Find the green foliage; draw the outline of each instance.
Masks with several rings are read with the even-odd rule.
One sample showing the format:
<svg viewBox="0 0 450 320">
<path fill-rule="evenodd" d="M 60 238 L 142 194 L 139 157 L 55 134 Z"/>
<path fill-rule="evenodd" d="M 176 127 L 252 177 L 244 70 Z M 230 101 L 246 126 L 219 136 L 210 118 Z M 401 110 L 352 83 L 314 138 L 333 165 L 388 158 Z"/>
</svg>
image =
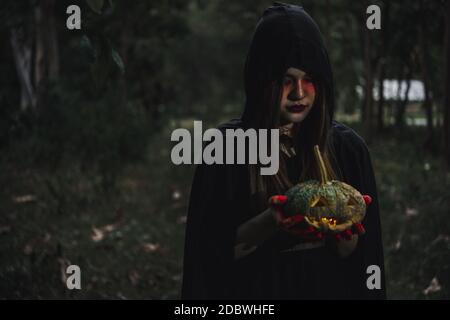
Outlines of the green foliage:
<svg viewBox="0 0 450 320">
<path fill-rule="evenodd" d="M 87 3 L 92 10 L 98 14 L 100 14 L 102 13 L 102 9 L 104 4 L 104 0 L 86 0 Z"/>
<path fill-rule="evenodd" d="M 377 181 L 382 222 L 387 282 L 389 297 L 399 299 L 448 299 L 450 294 L 448 276 L 450 270 L 449 257 L 450 240 L 449 238 L 450 222 L 448 218 L 448 208 L 450 207 L 449 176 L 444 174 L 438 157 L 417 152 L 416 146 L 424 135 L 424 130 L 409 130 L 407 135 L 393 135 L 392 133 L 381 136 L 371 148 Z M 424 291 L 435 276 L 441 287 L 439 291 L 425 295 Z"/>
</svg>

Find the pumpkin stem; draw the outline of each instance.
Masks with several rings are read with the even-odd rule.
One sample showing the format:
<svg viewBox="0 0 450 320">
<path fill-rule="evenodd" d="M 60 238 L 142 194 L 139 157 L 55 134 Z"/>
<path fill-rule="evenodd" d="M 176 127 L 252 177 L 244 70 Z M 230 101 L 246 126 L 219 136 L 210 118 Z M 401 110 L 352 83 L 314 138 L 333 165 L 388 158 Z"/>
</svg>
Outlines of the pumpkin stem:
<svg viewBox="0 0 450 320">
<path fill-rule="evenodd" d="M 321 183 L 324 184 L 329 181 L 328 173 L 327 172 L 322 156 L 318 145 L 315 145 L 314 148 L 316 159 L 317 162 L 319 166 L 320 173 L 321 179 Z"/>
</svg>

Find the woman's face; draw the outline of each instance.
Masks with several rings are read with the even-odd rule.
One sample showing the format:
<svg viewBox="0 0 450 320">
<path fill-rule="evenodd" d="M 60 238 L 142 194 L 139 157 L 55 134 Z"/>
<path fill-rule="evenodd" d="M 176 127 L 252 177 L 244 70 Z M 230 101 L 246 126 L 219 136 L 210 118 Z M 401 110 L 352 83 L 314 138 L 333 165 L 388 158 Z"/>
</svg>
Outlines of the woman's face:
<svg viewBox="0 0 450 320">
<path fill-rule="evenodd" d="M 280 105 L 280 121 L 282 125 L 293 123 L 298 123 L 304 120 L 310 111 L 313 105 L 315 97 L 315 88 L 312 81 L 312 78 L 303 71 L 299 69 L 290 67 L 286 72 L 282 81 L 282 93 Z"/>
</svg>

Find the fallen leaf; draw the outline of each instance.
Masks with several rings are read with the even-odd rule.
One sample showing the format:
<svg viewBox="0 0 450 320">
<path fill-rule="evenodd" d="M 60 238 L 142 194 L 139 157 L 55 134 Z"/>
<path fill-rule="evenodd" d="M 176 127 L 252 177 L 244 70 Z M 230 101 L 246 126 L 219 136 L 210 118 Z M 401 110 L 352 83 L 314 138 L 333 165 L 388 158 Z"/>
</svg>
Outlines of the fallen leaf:
<svg viewBox="0 0 450 320">
<path fill-rule="evenodd" d="M 185 224 L 187 221 L 187 216 L 182 216 L 178 218 L 177 221 L 178 224 Z"/>
<path fill-rule="evenodd" d="M 434 293 L 440 291 L 441 289 L 441 287 L 438 281 L 437 277 L 434 277 L 431 281 L 429 286 L 427 288 L 423 290 L 423 294 L 425 295 L 429 295 L 430 293 Z"/>
<path fill-rule="evenodd" d="M 418 214 L 418 210 L 415 208 L 406 208 L 405 212 L 406 216 L 417 216 Z"/>
<path fill-rule="evenodd" d="M 27 243 L 24 248 L 23 251 L 25 255 L 30 255 L 33 251 L 33 247 L 31 243 Z"/>
<path fill-rule="evenodd" d="M 144 252 L 148 253 L 155 252 L 160 250 L 160 244 L 158 243 L 145 243 L 141 245 Z"/>
<path fill-rule="evenodd" d="M 106 225 L 102 227 L 101 228 L 102 231 L 109 233 L 115 230 L 116 230 L 117 226 L 118 225 L 112 224 L 108 224 L 110 225 Z"/>
<path fill-rule="evenodd" d="M 117 295 L 118 298 L 123 300 L 127 300 L 127 298 L 120 292 L 118 292 Z"/>
<path fill-rule="evenodd" d="M 97 242 L 101 241 L 105 237 L 105 233 L 101 230 L 97 228 L 93 227 L 95 228 L 92 228 L 92 232 L 91 237 L 92 241 Z"/>
<path fill-rule="evenodd" d="M 128 276 L 133 286 L 136 286 L 138 283 L 141 277 L 137 271 L 135 270 L 133 270 L 129 272 Z"/>
<path fill-rule="evenodd" d="M 123 223 L 124 221 L 124 215 L 123 211 L 120 207 L 116 212 L 115 222 L 111 224 L 106 225 L 102 227 L 93 227 L 92 230 L 91 236 L 91 240 L 95 242 L 98 242 L 104 239 L 107 234 L 112 232 L 119 228 Z"/>
<path fill-rule="evenodd" d="M 431 246 L 432 246 L 442 241 L 446 242 L 450 242 L 450 237 L 447 235 L 440 234 L 432 241 Z"/>
<path fill-rule="evenodd" d="M 23 203 L 32 202 L 36 200 L 36 196 L 32 195 L 21 195 L 23 196 L 18 196 L 13 198 L 13 201 L 16 203 Z"/>
</svg>

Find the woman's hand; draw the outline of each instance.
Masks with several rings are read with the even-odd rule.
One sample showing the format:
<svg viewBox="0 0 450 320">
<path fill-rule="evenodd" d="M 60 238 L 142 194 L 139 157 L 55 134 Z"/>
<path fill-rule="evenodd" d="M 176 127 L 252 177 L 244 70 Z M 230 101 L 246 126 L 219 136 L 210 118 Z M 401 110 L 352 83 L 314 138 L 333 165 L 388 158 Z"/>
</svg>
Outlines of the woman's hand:
<svg viewBox="0 0 450 320">
<path fill-rule="evenodd" d="M 284 211 L 283 207 L 287 200 L 287 196 L 281 195 L 277 195 L 269 198 L 269 207 L 271 208 L 273 217 L 278 227 L 285 232 L 300 237 L 305 240 L 312 241 L 316 241 L 324 239 L 324 235 L 313 227 L 305 223 L 303 215 L 299 214 L 291 216 L 287 216 Z"/>
<path fill-rule="evenodd" d="M 288 229 L 301 222 L 304 220 L 304 217 L 300 215 L 292 216 L 286 216 L 284 212 L 283 207 L 287 200 L 287 196 L 281 195 L 278 195 L 270 197 L 269 202 L 269 206 L 272 210 L 273 216 L 277 225 L 278 226 L 284 229 Z"/>
<path fill-rule="evenodd" d="M 273 218 L 275 221 L 277 226 L 285 232 L 301 237 L 305 240 L 314 241 L 322 240 L 326 238 L 327 242 L 332 242 L 336 243 L 338 248 L 353 249 L 357 242 L 358 236 L 365 233 L 363 226 L 359 223 L 349 226 L 349 228 L 340 232 L 327 232 L 329 233 L 322 232 L 312 226 L 307 224 L 303 215 L 299 214 L 291 216 L 286 215 L 283 208 L 287 200 L 287 196 L 283 195 L 276 195 L 269 198 L 269 208 L 271 208 Z M 366 201 L 367 206 L 371 201 Z M 345 251 L 354 251 L 352 250 L 342 250 Z"/>
</svg>

